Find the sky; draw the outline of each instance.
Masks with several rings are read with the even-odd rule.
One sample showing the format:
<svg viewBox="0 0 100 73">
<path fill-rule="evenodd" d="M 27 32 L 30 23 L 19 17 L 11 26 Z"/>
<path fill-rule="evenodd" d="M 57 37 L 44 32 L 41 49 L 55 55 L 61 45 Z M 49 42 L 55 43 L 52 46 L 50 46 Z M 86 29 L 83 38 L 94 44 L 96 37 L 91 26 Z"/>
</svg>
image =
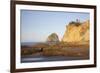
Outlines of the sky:
<svg viewBox="0 0 100 73">
<path fill-rule="evenodd" d="M 84 13 L 80 12 L 82 13 L 76 12 L 69 12 L 53 11 L 47 11 L 31 10 L 21 10 L 20 14 L 21 20 L 20 24 L 21 26 L 21 42 L 45 42 L 47 38 L 50 34 L 55 33 L 58 35 L 59 39 L 60 40 L 61 40 L 63 36 L 66 29 L 66 25 L 68 25 L 68 23 L 72 21 L 76 21 L 76 19 L 79 19 L 81 23 L 82 22 L 83 22 L 90 19 L 89 17 L 90 17 L 89 13 Z"/>
</svg>

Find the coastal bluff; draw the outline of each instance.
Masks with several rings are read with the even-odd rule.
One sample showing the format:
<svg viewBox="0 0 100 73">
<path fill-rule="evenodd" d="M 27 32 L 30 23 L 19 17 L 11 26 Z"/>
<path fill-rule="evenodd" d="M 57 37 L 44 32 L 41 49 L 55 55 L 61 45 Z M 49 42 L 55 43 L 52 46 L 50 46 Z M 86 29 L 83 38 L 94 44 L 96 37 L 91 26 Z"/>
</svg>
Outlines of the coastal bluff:
<svg viewBox="0 0 100 73">
<path fill-rule="evenodd" d="M 89 42 L 90 36 L 89 38 L 90 32 L 89 33 L 90 27 L 90 25 L 89 20 L 85 20 L 87 21 L 81 23 L 77 22 L 70 22 L 66 27 L 66 29 L 62 39 L 62 42 L 69 42 L 67 43 L 72 42 L 74 42 L 72 43 L 77 42 Z"/>
</svg>

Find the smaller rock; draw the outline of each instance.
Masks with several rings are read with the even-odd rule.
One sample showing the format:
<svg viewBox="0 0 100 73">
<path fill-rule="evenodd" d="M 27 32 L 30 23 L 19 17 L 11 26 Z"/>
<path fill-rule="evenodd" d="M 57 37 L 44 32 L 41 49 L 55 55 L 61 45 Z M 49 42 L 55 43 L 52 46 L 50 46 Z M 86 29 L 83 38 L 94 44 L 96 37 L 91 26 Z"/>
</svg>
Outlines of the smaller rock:
<svg viewBox="0 0 100 73">
<path fill-rule="evenodd" d="M 51 43 L 55 43 L 59 42 L 59 39 L 57 34 L 56 33 L 52 33 L 52 34 L 48 36 L 47 41 L 47 42 Z"/>
</svg>

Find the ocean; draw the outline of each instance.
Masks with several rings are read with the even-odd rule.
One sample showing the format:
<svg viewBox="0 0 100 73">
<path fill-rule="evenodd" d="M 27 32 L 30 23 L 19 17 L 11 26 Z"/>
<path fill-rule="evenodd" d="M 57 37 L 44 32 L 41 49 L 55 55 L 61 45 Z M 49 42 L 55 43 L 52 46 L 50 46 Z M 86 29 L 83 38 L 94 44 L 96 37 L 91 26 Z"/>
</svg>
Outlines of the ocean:
<svg viewBox="0 0 100 73">
<path fill-rule="evenodd" d="M 86 57 L 72 57 L 58 56 L 47 56 L 49 57 L 45 56 L 41 56 L 43 55 L 39 56 L 28 55 L 26 56 L 21 57 L 21 63 L 25 63 L 36 62 L 42 62 L 55 61 L 67 61 L 71 60 L 69 61 L 74 60 L 85 60 L 90 58 Z"/>
</svg>

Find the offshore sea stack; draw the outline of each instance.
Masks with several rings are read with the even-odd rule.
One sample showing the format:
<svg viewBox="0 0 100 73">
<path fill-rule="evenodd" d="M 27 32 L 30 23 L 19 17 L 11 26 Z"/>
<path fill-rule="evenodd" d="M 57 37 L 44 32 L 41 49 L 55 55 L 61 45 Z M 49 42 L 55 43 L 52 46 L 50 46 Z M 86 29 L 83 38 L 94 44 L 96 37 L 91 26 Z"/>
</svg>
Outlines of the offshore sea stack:
<svg viewBox="0 0 100 73">
<path fill-rule="evenodd" d="M 49 35 L 47 39 L 47 42 L 54 43 L 60 42 L 59 41 L 59 39 L 57 34 L 55 33 L 53 33 Z"/>
</svg>

